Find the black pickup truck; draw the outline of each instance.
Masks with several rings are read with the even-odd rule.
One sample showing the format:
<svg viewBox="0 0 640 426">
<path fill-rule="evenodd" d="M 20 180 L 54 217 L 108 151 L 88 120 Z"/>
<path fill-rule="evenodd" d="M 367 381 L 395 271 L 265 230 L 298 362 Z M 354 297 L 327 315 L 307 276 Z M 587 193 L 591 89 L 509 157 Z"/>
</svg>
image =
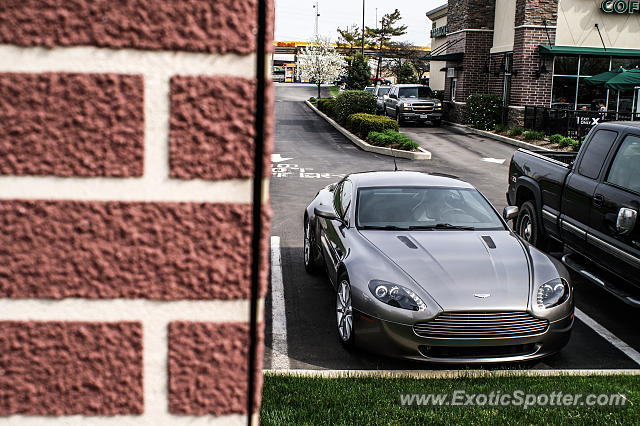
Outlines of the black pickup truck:
<svg viewBox="0 0 640 426">
<path fill-rule="evenodd" d="M 562 243 L 564 250 L 563 262 L 570 268 L 633 306 L 640 307 L 640 227 L 637 223 L 640 206 L 640 123 L 626 122 L 600 124 L 593 128 L 578 153 L 518 150 L 512 158 L 509 171 L 508 203 L 519 208 L 514 228 L 519 235 L 532 244 L 544 249 L 550 247 L 549 243 Z"/>
</svg>

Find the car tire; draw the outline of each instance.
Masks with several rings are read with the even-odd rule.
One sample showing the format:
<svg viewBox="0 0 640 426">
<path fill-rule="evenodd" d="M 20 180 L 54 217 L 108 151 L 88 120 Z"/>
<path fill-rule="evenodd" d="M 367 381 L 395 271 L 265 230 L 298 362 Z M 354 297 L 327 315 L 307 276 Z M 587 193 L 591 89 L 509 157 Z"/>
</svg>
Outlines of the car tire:
<svg viewBox="0 0 640 426">
<path fill-rule="evenodd" d="M 526 201 L 520 206 L 520 210 L 516 222 L 515 231 L 526 241 L 539 248 L 543 247 L 545 244 L 545 239 L 541 231 L 541 227 L 536 214 L 536 209 L 534 203 L 531 201 Z"/>
<path fill-rule="evenodd" d="M 398 109 L 396 109 L 396 111 L 395 118 L 399 126 L 403 124 L 403 119 L 402 121 L 400 113 Z"/>
<path fill-rule="evenodd" d="M 304 225 L 303 257 L 305 269 L 307 273 L 314 274 L 318 272 L 320 268 L 318 259 L 319 255 L 315 242 L 313 233 L 311 233 L 311 226 L 309 220 L 305 216 Z"/>
<path fill-rule="evenodd" d="M 343 273 L 339 276 L 336 297 L 336 329 L 338 338 L 340 342 L 345 348 L 350 349 L 354 347 L 355 334 L 353 318 L 352 295 L 349 280 L 347 275 Z"/>
</svg>

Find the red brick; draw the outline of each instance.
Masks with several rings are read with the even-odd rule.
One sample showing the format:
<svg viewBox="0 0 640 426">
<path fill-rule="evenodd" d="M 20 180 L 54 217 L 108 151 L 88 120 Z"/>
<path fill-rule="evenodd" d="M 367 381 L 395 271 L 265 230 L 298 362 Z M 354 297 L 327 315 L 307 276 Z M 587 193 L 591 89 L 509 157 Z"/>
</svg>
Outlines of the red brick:
<svg viewBox="0 0 640 426">
<path fill-rule="evenodd" d="M 0 73 L 0 174 L 9 175 L 105 176 L 141 176 L 143 172 L 144 141 L 143 78 L 136 75 L 48 73 L 39 74 L 17 73 Z"/>
<path fill-rule="evenodd" d="M 108 202 L 2 200 L 0 207 L 0 297 L 17 298 L 51 298 L 80 297 L 96 299 L 107 298 L 143 298 L 167 300 L 186 299 L 247 299 L 250 293 L 251 231 L 251 204 Z M 265 290 L 267 264 L 263 258 L 262 294 Z M 270 214 L 266 212 L 263 221 L 266 241 Z M 268 243 L 263 241 L 263 257 Z"/>
<path fill-rule="evenodd" d="M 246 413 L 248 380 L 248 368 L 249 324 L 243 323 L 208 323 L 174 322 L 169 325 L 169 353 L 168 357 L 169 379 L 169 411 L 174 414 L 199 415 L 218 415 Z M 261 387 L 261 360 L 254 371 L 257 386 L 256 393 L 258 397 Z M 262 347 L 263 331 L 260 327 L 258 347 Z M 256 404 L 254 410 L 260 405 Z"/>
<path fill-rule="evenodd" d="M 253 163 L 255 130 L 255 81 L 246 79 L 229 77 L 181 76 L 174 76 L 171 80 L 170 158 L 170 175 L 175 178 L 194 179 L 219 179 L 252 178 L 254 169 Z"/>
<path fill-rule="evenodd" d="M 130 48 L 160 50 L 177 50 L 220 53 L 248 53 L 256 51 L 257 0 L 199 0 L 177 1 L 137 0 L 76 0 L 72 1 L 50 0 L 3 0 L 0 4 L 0 42 L 25 46 L 42 45 L 49 47 L 87 45 L 116 48 Z M 267 35 L 272 34 L 273 24 L 270 18 Z"/>
<path fill-rule="evenodd" d="M 71 415 L 75 414 L 96 415 L 138 414 L 143 413 L 143 384 L 142 327 L 140 323 L 36 322 L 1 321 L 0 326 L 0 415 L 24 414 L 29 415 Z"/>
</svg>

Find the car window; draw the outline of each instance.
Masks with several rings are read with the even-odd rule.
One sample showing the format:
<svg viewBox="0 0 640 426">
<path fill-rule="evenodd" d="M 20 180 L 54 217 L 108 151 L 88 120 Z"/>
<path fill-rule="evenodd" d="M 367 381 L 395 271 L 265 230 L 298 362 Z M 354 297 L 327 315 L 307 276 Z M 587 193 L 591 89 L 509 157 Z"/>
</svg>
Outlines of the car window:
<svg viewBox="0 0 640 426">
<path fill-rule="evenodd" d="M 391 88 L 385 87 L 379 87 L 377 93 L 378 96 L 382 96 L 388 93 L 390 89 Z"/>
<path fill-rule="evenodd" d="M 379 188 L 361 188 L 358 192 L 356 216 L 356 223 L 358 227 L 370 228 L 397 229 L 426 228 L 447 225 L 454 227 L 464 227 L 479 230 L 501 230 L 505 229 L 500 217 L 482 195 L 476 189 L 431 187 L 381 187 Z"/>
<path fill-rule="evenodd" d="M 640 193 L 640 136 L 630 135 L 625 138 L 617 152 L 609 171 L 607 178 L 607 182 L 625 189 L 638 193 Z"/>
<path fill-rule="evenodd" d="M 613 143 L 617 137 L 617 132 L 606 130 L 598 130 L 594 135 L 586 148 L 579 166 L 578 173 L 586 177 L 593 179 L 597 178 L 603 165 L 605 159 Z"/>
<path fill-rule="evenodd" d="M 430 88 L 424 86 L 422 87 L 404 87 L 399 89 L 399 97 L 404 98 L 430 98 L 434 96 Z"/>
<path fill-rule="evenodd" d="M 340 212 L 339 210 L 340 217 L 346 220 L 348 218 L 348 214 L 350 210 L 352 197 L 352 183 L 347 180 L 343 182 L 340 199 Z"/>
</svg>

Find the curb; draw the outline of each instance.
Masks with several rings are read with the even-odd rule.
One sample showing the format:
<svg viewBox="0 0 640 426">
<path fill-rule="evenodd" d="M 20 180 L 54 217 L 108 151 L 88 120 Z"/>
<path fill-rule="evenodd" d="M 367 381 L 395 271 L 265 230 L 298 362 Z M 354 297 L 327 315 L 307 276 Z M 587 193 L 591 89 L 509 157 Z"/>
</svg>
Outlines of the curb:
<svg viewBox="0 0 640 426">
<path fill-rule="evenodd" d="M 601 369 L 588 369 L 566 370 L 555 369 L 543 370 L 498 370 L 494 371 L 482 370 L 439 370 L 433 371 L 411 370 L 402 371 L 394 370 L 316 370 L 303 369 L 299 370 L 263 370 L 264 375 L 300 377 L 331 378 L 347 378 L 368 377 L 391 378 L 440 379 L 473 378 L 512 377 L 544 377 L 567 376 L 598 376 L 629 375 L 633 376 L 640 375 L 640 369 L 615 369 L 611 370 Z"/>
<path fill-rule="evenodd" d="M 473 128 L 469 126 L 451 122 L 446 122 L 449 126 L 467 132 L 473 133 L 477 135 L 485 137 L 504 143 L 521 148 L 532 150 L 552 151 L 552 150 L 532 144 L 508 137 L 500 135 L 495 134 L 491 132 L 481 130 Z"/>
<path fill-rule="evenodd" d="M 369 144 L 344 128 L 325 114 L 320 111 L 307 100 L 305 104 L 342 134 L 354 144 L 365 151 L 372 152 L 378 154 L 390 156 L 397 158 L 401 158 L 413 160 L 431 160 L 431 152 L 419 147 L 420 152 L 413 152 L 375 146 Z"/>
</svg>

